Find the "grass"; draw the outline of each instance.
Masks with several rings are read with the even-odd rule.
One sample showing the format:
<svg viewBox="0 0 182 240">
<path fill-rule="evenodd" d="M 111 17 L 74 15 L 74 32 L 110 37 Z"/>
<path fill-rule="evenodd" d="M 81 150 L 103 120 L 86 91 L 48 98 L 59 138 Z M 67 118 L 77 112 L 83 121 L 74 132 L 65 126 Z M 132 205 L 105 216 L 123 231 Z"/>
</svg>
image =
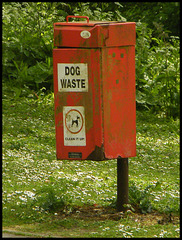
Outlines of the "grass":
<svg viewBox="0 0 182 240">
<path fill-rule="evenodd" d="M 36 236 L 40 234 L 47 237 L 57 236 L 72 237 L 179 237 L 179 136 L 179 120 L 167 120 L 145 112 L 137 112 L 137 157 L 129 158 L 129 181 L 130 211 L 117 220 L 109 217 L 115 214 L 116 193 L 117 189 L 116 174 L 117 166 L 116 159 L 101 162 L 89 161 L 64 161 L 56 160 L 55 139 L 53 94 L 45 95 L 40 91 L 38 100 L 32 93 L 25 97 L 14 99 L 10 92 L 3 91 L 3 165 L 2 177 L 3 187 L 3 229 L 31 233 Z M 114 212 L 109 215 L 109 211 Z"/>
</svg>

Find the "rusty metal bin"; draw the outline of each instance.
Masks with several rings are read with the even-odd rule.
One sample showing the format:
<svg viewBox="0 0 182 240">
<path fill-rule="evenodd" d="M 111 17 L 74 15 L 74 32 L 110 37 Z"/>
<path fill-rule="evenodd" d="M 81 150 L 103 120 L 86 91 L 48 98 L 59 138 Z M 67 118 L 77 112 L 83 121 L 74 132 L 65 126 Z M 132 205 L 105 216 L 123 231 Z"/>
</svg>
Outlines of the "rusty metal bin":
<svg viewBox="0 0 182 240">
<path fill-rule="evenodd" d="M 88 17 L 84 16 L 67 16 L 66 22 L 54 23 L 54 37 L 53 62 L 55 108 L 56 143 L 57 159 L 82 160 L 101 160 L 117 158 L 119 156 L 126 158 L 136 156 L 136 114 L 135 91 L 135 44 L 136 38 L 135 27 L 135 23 L 131 22 L 112 22 L 89 21 Z M 86 18 L 86 21 L 78 22 L 71 22 L 67 21 L 72 17 L 77 18 Z"/>
</svg>

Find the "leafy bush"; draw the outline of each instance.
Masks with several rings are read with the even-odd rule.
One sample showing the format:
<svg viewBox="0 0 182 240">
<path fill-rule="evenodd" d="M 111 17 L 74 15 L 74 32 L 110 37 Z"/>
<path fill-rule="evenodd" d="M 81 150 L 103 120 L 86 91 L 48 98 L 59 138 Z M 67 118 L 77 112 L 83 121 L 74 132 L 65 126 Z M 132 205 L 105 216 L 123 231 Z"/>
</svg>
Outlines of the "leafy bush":
<svg viewBox="0 0 182 240">
<path fill-rule="evenodd" d="M 121 14 L 121 10 L 123 6 L 118 2 L 97 3 L 85 2 L 79 2 L 75 7 L 72 12 L 76 15 L 85 15 L 89 17 L 91 19 L 89 20 L 106 21 L 126 21 L 126 17 L 125 19 Z"/>
<path fill-rule="evenodd" d="M 146 24 L 138 22 L 136 29 L 137 34 L 136 53 L 136 99 L 138 108 L 144 107 L 151 110 L 156 113 L 164 115 L 167 117 L 179 117 L 179 95 L 180 97 L 179 89 L 180 91 L 179 84 L 180 80 L 179 71 L 180 64 L 179 49 L 179 37 L 175 37 L 173 36 L 169 37 L 167 33 L 163 31 L 163 29 L 160 25 L 156 23 L 156 28 L 160 29 L 159 34 L 160 37 L 156 38 L 152 37 L 153 31 L 152 29 L 148 28 Z"/>
<path fill-rule="evenodd" d="M 165 32 L 170 31 L 172 35 L 176 36 L 180 36 L 180 29 L 179 25 L 180 21 L 180 2 L 167 2 L 161 1 L 163 2 L 122 2 L 123 7 L 122 10 L 122 15 L 127 18 L 128 21 L 130 21 L 146 23 L 150 29 L 154 29 L 154 21 L 163 25 L 164 29 Z M 154 36 L 158 38 L 158 34 L 154 32 Z"/>
<path fill-rule="evenodd" d="M 141 187 L 142 186 L 137 186 L 135 182 L 132 180 L 130 181 L 129 182 L 129 204 L 126 204 L 126 207 L 131 209 L 133 211 L 140 212 L 144 214 L 149 213 L 151 213 L 155 208 L 153 201 L 155 197 L 154 191 L 155 192 L 161 190 L 161 183 L 158 181 L 154 184 L 147 185 L 143 190 Z M 117 198 L 115 198 L 111 200 L 111 202 L 110 206 L 113 206 L 111 207 L 116 208 L 117 202 Z M 164 204 L 165 205 L 161 206 L 162 211 L 165 211 L 166 205 Z"/>
<path fill-rule="evenodd" d="M 52 86 L 53 73 L 52 64 L 53 33 L 53 22 L 57 20 L 63 20 L 64 16 L 58 17 L 59 12 L 53 3 L 29 2 L 4 2 L 3 5 L 3 77 L 4 81 L 8 81 L 8 84 L 13 87 L 19 89 L 27 86 L 37 90 L 46 85 Z"/>
<path fill-rule="evenodd" d="M 129 201 L 131 205 L 135 208 L 136 208 L 142 212 L 140 213 L 145 213 L 149 212 L 149 214 L 152 210 L 152 206 L 151 202 L 152 194 L 151 196 L 150 192 L 153 186 L 151 185 L 147 186 L 144 190 L 140 190 L 135 184 L 134 181 L 132 181 L 130 182 L 129 193 Z"/>
<path fill-rule="evenodd" d="M 71 201 L 66 193 L 66 183 L 64 179 L 61 180 L 63 181 L 58 181 L 57 183 L 53 181 L 49 181 L 39 188 L 36 192 L 35 199 L 33 203 L 33 205 L 40 208 L 40 209 L 44 209 L 44 211 L 55 212 L 53 211 L 64 209 L 64 207 L 68 205 Z"/>
</svg>

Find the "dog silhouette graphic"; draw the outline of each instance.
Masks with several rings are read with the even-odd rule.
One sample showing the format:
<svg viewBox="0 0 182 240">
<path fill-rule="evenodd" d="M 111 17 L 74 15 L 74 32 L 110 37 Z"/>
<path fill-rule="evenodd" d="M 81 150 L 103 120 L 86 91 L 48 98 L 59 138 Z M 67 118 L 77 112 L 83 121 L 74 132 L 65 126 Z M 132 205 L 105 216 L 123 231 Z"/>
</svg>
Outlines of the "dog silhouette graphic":
<svg viewBox="0 0 182 240">
<path fill-rule="evenodd" d="M 72 125 L 71 125 L 72 127 L 75 123 L 77 128 L 78 126 L 78 121 L 80 118 L 81 117 L 77 116 L 76 120 L 72 119 Z"/>
</svg>

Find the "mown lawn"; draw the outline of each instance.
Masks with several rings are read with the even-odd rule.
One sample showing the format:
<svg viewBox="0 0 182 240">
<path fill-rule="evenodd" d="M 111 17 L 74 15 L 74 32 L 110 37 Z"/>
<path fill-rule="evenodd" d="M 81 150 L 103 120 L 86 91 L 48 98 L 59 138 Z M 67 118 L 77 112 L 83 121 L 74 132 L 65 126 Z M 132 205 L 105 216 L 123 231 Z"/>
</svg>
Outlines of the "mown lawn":
<svg viewBox="0 0 182 240">
<path fill-rule="evenodd" d="M 118 217 L 115 209 L 117 185 L 116 172 L 116 159 L 101 162 L 91 161 L 56 161 L 55 138 L 53 93 L 46 96 L 40 94 L 38 100 L 33 93 L 26 97 L 15 99 L 10 94 L 4 93 L 2 114 L 3 120 L 3 155 L 2 171 L 3 193 L 3 228 L 36 234 L 42 234 L 47 237 L 55 236 L 74 237 L 179 237 L 179 146 L 179 120 L 167 120 L 145 112 L 137 112 L 137 156 L 129 159 L 129 183 L 130 211 Z"/>
</svg>

